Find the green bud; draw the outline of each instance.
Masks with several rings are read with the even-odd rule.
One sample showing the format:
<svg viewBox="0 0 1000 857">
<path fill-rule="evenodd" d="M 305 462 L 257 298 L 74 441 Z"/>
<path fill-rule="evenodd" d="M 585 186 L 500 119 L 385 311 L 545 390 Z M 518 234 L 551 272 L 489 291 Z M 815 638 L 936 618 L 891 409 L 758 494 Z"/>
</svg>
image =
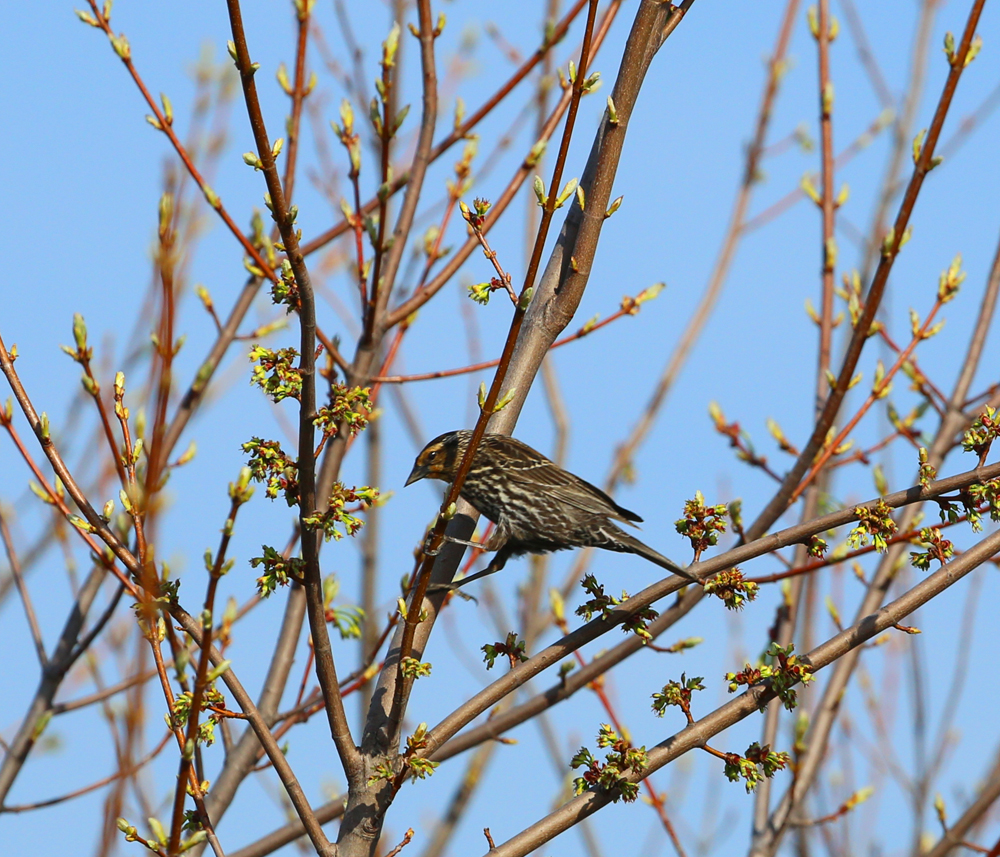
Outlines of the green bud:
<svg viewBox="0 0 1000 857">
<path fill-rule="evenodd" d="M 165 120 L 167 125 L 172 125 L 173 121 L 173 114 L 172 105 L 169 98 L 165 94 L 161 92 L 161 101 Z"/>
<path fill-rule="evenodd" d="M 82 353 L 87 350 L 87 328 L 83 317 L 80 313 L 75 313 L 73 319 L 73 332 L 75 341 L 78 351 Z"/>
<path fill-rule="evenodd" d="M 542 178 L 536 174 L 533 181 L 533 189 L 539 205 L 544 206 L 547 201 L 544 184 Z"/>
<path fill-rule="evenodd" d="M 206 678 L 207 682 L 212 683 L 222 676 L 223 674 L 229 670 L 232 661 L 227 659 L 222 661 L 219 665 L 209 672 Z"/>
</svg>

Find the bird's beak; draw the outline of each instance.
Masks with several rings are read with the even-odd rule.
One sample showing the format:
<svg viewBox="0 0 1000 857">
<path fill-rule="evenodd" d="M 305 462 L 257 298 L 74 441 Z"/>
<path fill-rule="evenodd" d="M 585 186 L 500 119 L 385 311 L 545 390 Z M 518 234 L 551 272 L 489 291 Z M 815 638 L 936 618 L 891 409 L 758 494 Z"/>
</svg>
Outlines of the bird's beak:
<svg viewBox="0 0 1000 857">
<path fill-rule="evenodd" d="M 406 481 L 404 487 L 425 478 L 428 474 L 428 470 L 426 465 L 422 465 L 415 463 L 413 468 Z"/>
</svg>

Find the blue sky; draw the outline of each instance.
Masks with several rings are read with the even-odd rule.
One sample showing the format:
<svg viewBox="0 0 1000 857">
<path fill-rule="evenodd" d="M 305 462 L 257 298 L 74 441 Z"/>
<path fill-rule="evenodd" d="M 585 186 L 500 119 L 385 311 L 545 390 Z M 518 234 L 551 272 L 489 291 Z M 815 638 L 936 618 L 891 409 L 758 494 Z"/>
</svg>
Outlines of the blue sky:
<svg viewBox="0 0 1000 857">
<path fill-rule="evenodd" d="M 71 406 L 79 371 L 57 347 L 71 341 L 72 313 L 85 314 L 104 377 L 129 364 L 137 387 L 146 369 L 129 355 L 149 331 L 132 323 L 147 294 L 167 141 L 143 120 L 148 108 L 102 35 L 80 23 L 68 4 L 50 3 L 11 7 L 0 94 L 8 151 L 0 166 L 7 203 L 0 212 L 11 261 L 0 311 L 3 341 L 20 345 L 18 369 L 39 410 L 47 410 L 75 468 L 91 474 L 93 460 L 71 436 L 94 421 Z M 657 281 L 668 289 L 639 313 L 559 351 L 553 358 L 572 425 L 567 466 L 600 483 L 702 293 L 726 228 L 783 3 L 702 3 L 693 9 L 655 60 L 632 121 L 614 191 L 625 203 L 607 223 L 587 292 L 570 331 Z M 617 499 L 646 518 L 643 538 L 677 560 L 690 558 L 672 524 L 695 489 L 715 503 L 741 497 L 750 519 L 773 490 L 768 477 L 736 461 L 706 415 L 713 400 L 744 427 L 778 470 L 788 465 L 764 428 L 772 416 L 798 445 L 807 436 L 812 410 L 816 333 L 802 306 L 819 300 L 820 226 L 818 210 L 803 202 L 742 241 L 720 302 Z M 961 252 L 969 276 L 940 336 L 921 346 L 921 362 L 945 390 L 952 384 L 997 243 L 1000 172 L 993 168 L 1000 118 L 992 112 L 927 182 L 913 217 L 913 237 L 894 268 L 885 308 L 890 330 L 905 339 L 910 305 L 926 314 L 941 271 Z M 196 465 L 175 472 L 158 551 L 184 580 L 183 595 L 200 604 L 202 551 L 215 544 L 229 504 L 224 489 L 245 461 L 238 445 L 252 434 L 281 437 L 293 412 L 287 404 L 280 415 L 248 386 L 244 353 L 232 349 L 212 409 L 192 423 L 181 443 L 198 442 Z M 655 744 L 681 726 L 652 716 L 647 697 L 679 672 L 708 676 L 702 714 L 727 698 L 721 675 L 761 650 L 779 595 L 773 587 L 739 617 L 706 602 L 668 634 L 665 643 L 697 634 L 707 643 L 679 657 L 642 653 L 609 680 L 637 743 Z M 892 746 L 907 762 L 914 749 L 907 658 L 913 649 L 929 668 L 928 713 L 934 725 L 950 680 L 966 605 L 977 622 L 967 661 L 972 676 L 990 667 L 980 644 L 997 587 L 995 569 L 983 569 L 913 618 L 924 636 L 895 641 L 863 661 L 873 686 L 902 688 L 885 707 Z M 118 4 L 113 18 L 150 90 L 169 94 L 183 139 L 195 94 L 191 69 L 206 52 L 222 65 L 229 32 L 224 3 Z M 485 32 L 488 21 L 525 54 L 539 41 L 540 3 L 437 4 L 449 18 L 437 51 L 444 88 L 438 138 L 449 129 L 456 94 L 473 109 L 511 73 L 512 65 Z M 479 853 L 485 824 L 499 843 L 539 816 L 559 787 L 533 725 L 500 751 L 451 853 Z M 499 354 L 510 309 L 499 297 L 483 309 L 466 301 L 463 285 L 490 277 L 486 260 L 474 253 L 460 276 L 420 313 L 395 368 L 424 372 L 471 362 L 464 317 L 471 316 L 483 359 Z M 384 396 L 385 490 L 397 492 L 384 510 L 381 594 L 386 612 L 441 493 L 436 483 L 401 489 L 415 451 L 393 396 Z M 410 724 L 434 723 L 488 679 L 478 647 L 497 638 L 485 607 L 456 602 L 431 640 L 432 677 L 416 685 Z M 717 762 L 693 756 L 655 777 L 690 852 L 707 829 L 722 829 L 712 848 L 743 847 L 752 805 L 740 786 L 723 783 Z M 58 745 L 32 756 L 8 802 L 42 800 L 110 773 L 106 726 L 93 710 L 55 721 L 48 734 Z M 243 280 L 241 250 L 222 224 L 205 209 L 202 238 L 192 259 L 177 329 L 189 337 L 177 361 L 178 384 L 187 384 L 202 359 L 213 328 L 192 290 L 200 282 L 226 310 Z M 820 793 L 830 811 L 854 788 L 876 781 L 878 795 L 844 824 L 862 845 L 869 834 L 897 851 L 893 819 L 909 818 L 904 796 L 878 757 L 862 743 L 835 761 Z M 294 59 L 293 19 L 285 4 L 247 3 L 244 14 L 269 131 L 279 136 L 288 104 L 273 79 L 277 63 Z M 101 792 L 80 800 L 5 819 L 5 839 L 15 847 L 88 848 L 97 833 Z M 881 108 L 844 26 L 832 48 L 835 150 L 840 151 L 873 123 Z M 991 746 L 978 743 L 977 730 L 999 702 L 992 682 L 967 687 L 940 789 L 957 806 L 980 774 Z M 815 49 L 802 13 L 795 24 L 790 65 L 775 110 L 768 141 L 782 140 L 802 123 L 817 138 Z M 3 694 L 0 733 L 10 737 L 38 678 L 20 606 L 11 598 L 0 606 Z M 240 160 L 253 142 L 240 100 L 232 104 L 226 148 L 210 182 L 241 227 L 262 204 L 263 181 Z M 850 225 L 865 231 L 891 142 L 886 132 L 836 174 L 852 191 L 841 211 L 839 273 L 858 263 Z M 905 83 L 915 22 L 913 4 L 864 4 L 862 20 L 894 97 Z M 240 518 L 224 595 L 246 600 L 255 576 L 245 562 L 262 543 L 284 544 L 290 514 L 259 494 Z M 480 375 L 411 385 L 406 394 L 425 438 L 471 422 Z M 435 815 L 462 771 L 458 760 L 401 794 L 389 818 L 385 844 L 413 825 L 422 850 Z M 943 139 L 986 100 L 1000 80 L 997 8 L 989 5 L 979 27 L 987 42 L 961 82 Z M 273 776 L 251 780 L 219 830 L 231 850 L 282 823 Z M 595 66 L 608 84 L 583 104 L 566 176 L 580 175 L 636 6 L 626 3 Z M 326 732 L 317 720 L 293 735 L 290 757 L 315 803 L 342 787 Z M 624 832 L 639 853 L 671 853 L 649 808 L 617 805 L 593 821 L 608 854 Z M 232 647 L 234 664 L 245 684 L 259 683 L 282 606 L 277 598 L 255 610 Z M 316 134 L 322 134 L 343 182 L 344 158 L 327 125 L 345 93 L 314 48 L 319 122 L 304 132 L 305 169 L 320 171 Z M 54 641 L 68 605 L 63 559 L 54 548 L 32 569 L 30 584 L 48 642 Z M 26 490 L 29 474 L 8 440 L 0 440 L 0 502 L 19 505 L 14 538 L 29 545 L 41 519 Z M 762 211 L 818 166 L 818 155 L 793 148 L 765 161 L 750 213 Z M 948 68 L 939 47 L 945 31 L 961 32 L 969 4 L 952 0 L 938 10 L 917 129 L 928 125 Z M 593 696 L 582 693 L 553 713 L 566 762 L 606 718 Z M 348 4 L 370 84 L 389 17 L 385 4 Z M 516 284 L 524 274 L 524 198 L 490 237 Z M 337 202 L 325 199 L 303 172 L 298 183 L 299 222 L 307 240 L 339 218 Z M 653 578 L 637 557 L 607 555 L 593 566 L 610 589 L 639 590 Z M 542 451 L 552 450 L 553 431 L 540 382 L 530 396 L 516 434 Z M 473 193 L 494 198 L 530 145 L 529 121 Z M 479 130 L 481 165 L 531 95 L 524 84 Z M 457 148 L 433 167 L 413 240 L 437 217 Z M 353 545 L 336 544 L 324 556 L 350 599 L 357 590 L 358 556 Z M 353 310 L 357 297 L 342 271 L 317 256 L 310 263 L 323 288 Z M 871 477 L 855 466 L 837 475 L 834 501 L 848 503 L 875 495 Z M 837 573 L 820 584 L 849 617 L 861 591 L 850 574 Z M 892 490 L 912 483 L 916 456 L 905 450 L 884 459 Z M 740 750 L 761 734 L 754 718 L 718 737 L 716 746 Z M 346 61 L 331 4 L 316 9 L 333 57 Z M 334 306 L 324 302 L 319 323 L 350 346 L 353 331 Z M 528 566 L 513 562 L 496 585 L 509 607 Z M 165 796 L 174 778 L 172 757 L 151 767 L 154 794 Z M 974 390 L 996 381 L 997 341 L 992 337 Z M 402 101 L 415 103 L 401 134 L 408 146 L 417 128 L 419 93 L 407 83 Z M 579 854 L 579 835 L 570 832 L 543 850 L 550 855 Z M 262 298 L 249 314 L 247 329 L 278 315 Z M 864 445 L 879 438 L 885 420 L 869 419 L 856 436 Z M 364 481 L 363 460 L 357 453 L 346 464 L 345 481 Z M 60 700 L 91 690 L 82 674 L 67 683 Z M 892 398 L 903 413 L 915 402 L 900 381 Z M 578 27 L 558 49 L 563 66 L 580 38 Z M 414 69 L 416 44 L 404 34 L 404 70 Z M 881 740 L 869 721 L 854 724 L 874 747 Z M 875 348 L 861 360 L 868 386 L 878 353 Z M 149 693 L 150 723 L 158 725 L 162 701 Z M 553 558 L 554 579 L 561 579 L 573 557 Z M 822 614 L 814 633 L 824 639 L 835 630 Z M 759 559 L 747 573 L 766 574 L 778 564 Z M 356 648 L 343 644 L 343 671 L 354 665 Z M 966 471 L 972 462 L 955 458 L 941 472 Z M 453 223 L 445 244 L 459 244 L 464 228 Z M 270 343 L 292 345 L 298 334 L 285 330 Z M 866 685 L 860 676 L 849 697 L 858 703 Z M 613 634 L 587 653 L 618 641 Z"/>
</svg>

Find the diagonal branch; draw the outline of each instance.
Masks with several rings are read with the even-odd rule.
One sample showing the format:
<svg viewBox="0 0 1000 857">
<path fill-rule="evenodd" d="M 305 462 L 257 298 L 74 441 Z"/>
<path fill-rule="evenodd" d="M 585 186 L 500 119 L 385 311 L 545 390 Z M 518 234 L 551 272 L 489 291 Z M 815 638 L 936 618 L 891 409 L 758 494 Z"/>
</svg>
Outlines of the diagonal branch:
<svg viewBox="0 0 1000 857">
<path fill-rule="evenodd" d="M 625 51 L 615 90 L 618 124 L 612 123 L 607 113 L 593 147 L 583 181 L 590 213 L 585 218 L 573 202 L 555 253 L 558 263 L 550 261 L 538 283 L 534 284 L 544 234 L 529 266 L 510 333 L 517 337 L 512 353 L 506 348 L 494 382 L 482 410 L 487 417 L 504 389 L 518 388 L 516 396 L 492 421 L 490 429 L 510 432 L 529 386 L 549 346 L 573 315 L 587 282 L 622 147 L 627 123 L 651 59 L 694 0 L 676 9 L 667 4 L 645 0 L 640 5 Z M 412 619 L 397 632 L 374 694 L 362 748 L 375 759 L 398 743 L 399 718 L 408 694 L 398 671 L 403 651 L 419 656 L 427 642 L 441 596 L 423 602 L 428 579 L 451 579 L 463 551 L 447 544 L 433 565 L 433 573 L 416 576 L 417 588 L 408 611 L 412 618 L 425 611 L 427 616 L 415 626 Z M 357 791 L 349 799 L 342 831 L 358 831 L 364 825 L 368 836 L 377 836 L 387 804 L 393 798 L 388 784 L 379 795 Z M 570 109 L 581 93 L 596 10 L 592 2 L 579 72 Z M 341 836 L 339 844 L 346 854 L 367 853 L 356 836 Z M 550 184 L 550 198 L 557 196 L 565 153 L 557 162 L 554 180 Z M 463 513 L 453 521 L 471 532 L 472 519 Z M 481 419 L 476 431 L 481 438 L 486 422 Z M 533 286 L 533 297 L 525 300 L 527 290 Z M 575 256 L 576 268 L 569 264 L 570 255 Z"/>
<path fill-rule="evenodd" d="M 816 671 L 829 665 L 872 638 L 896 624 L 994 556 L 1000 549 L 1000 530 L 982 540 L 975 546 L 878 611 L 863 617 L 860 621 L 814 649 L 804 658 Z M 706 741 L 726 728 L 750 716 L 776 697 L 769 687 L 760 684 L 649 750 L 648 764 L 640 777 L 628 776 L 633 782 L 654 772 L 690 750 L 703 746 Z M 578 796 L 522 832 L 489 852 L 489 857 L 523 857 L 583 819 L 592 815 L 616 798 L 616 794 L 603 791 L 589 791 Z"/>
<path fill-rule="evenodd" d="M 585 644 L 597 638 L 647 606 L 683 587 L 684 581 L 670 577 L 653 584 L 613 609 L 603 618 L 594 619 L 536 654 L 479 692 L 445 718 L 428 733 L 427 752 L 431 754 L 476 718 L 524 683 Z M 688 571 L 703 579 L 723 570 L 809 539 L 813 535 L 850 523 L 858 519 L 857 509 L 880 501 L 890 508 L 899 508 L 939 497 L 1000 476 L 1000 462 L 981 468 L 896 492 L 786 528 L 690 566 Z"/>
</svg>

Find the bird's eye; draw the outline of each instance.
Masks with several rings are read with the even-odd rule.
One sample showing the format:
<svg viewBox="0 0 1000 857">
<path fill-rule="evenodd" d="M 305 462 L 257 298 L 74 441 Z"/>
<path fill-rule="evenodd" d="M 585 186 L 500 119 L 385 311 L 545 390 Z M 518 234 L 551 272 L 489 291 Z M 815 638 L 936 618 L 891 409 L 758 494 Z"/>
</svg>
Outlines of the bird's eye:
<svg viewBox="0 0 1000 857">
<path fill-rule="evenodd" d="M 436 457 L 437 453 L 437 450 L 431 450 L 428 454 L 428 460 L 432 460 Z"/>
</svg>

